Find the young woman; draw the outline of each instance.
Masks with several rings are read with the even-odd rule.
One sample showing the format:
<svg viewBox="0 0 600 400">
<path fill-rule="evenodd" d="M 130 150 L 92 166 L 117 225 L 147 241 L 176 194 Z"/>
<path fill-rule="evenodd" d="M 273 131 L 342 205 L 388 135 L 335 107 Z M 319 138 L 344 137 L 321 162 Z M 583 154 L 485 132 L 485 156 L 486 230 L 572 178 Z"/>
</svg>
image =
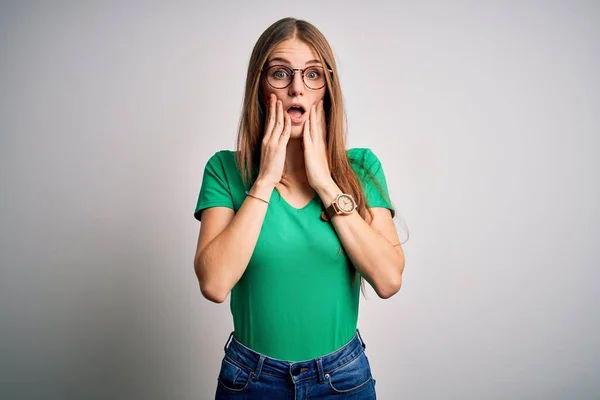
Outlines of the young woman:
<svg viewBox="0 0 600 400">
<path fill-rule="evenodd" d="M 195 215 L 201 224 L 194 265 L 203 297 L 221 304 L 229 293 L 234 329 L 226 343 L 216 391 L 216 399 L 375 399 L 375 384 L 357 324 L 360 289 L 364 277 L 381 298 L 389 298 L 401 288 L 404 257 L 392 219 L 395 212 L 388 197 L 386 181 L 381 164 L 373 152 L 365 148 L 346 149 L 342 97 L 335 60 L 328 42 L 314 26 L 302 20 L 285 18 L 271 25 L 259 38 L 251 55 L 247 76 L 243 112 L 240 122 L 237 151 L 218 151 L 206 164 Z"/>
</svg>

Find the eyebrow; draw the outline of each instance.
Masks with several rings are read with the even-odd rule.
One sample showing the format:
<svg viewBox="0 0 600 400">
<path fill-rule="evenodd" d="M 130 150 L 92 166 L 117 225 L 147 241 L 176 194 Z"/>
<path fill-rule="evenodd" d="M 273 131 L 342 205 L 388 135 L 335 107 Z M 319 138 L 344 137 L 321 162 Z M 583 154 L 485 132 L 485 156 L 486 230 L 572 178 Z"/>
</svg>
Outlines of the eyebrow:
<svg viewBox="0 0 600 400">
<path fill-rule="evenodd" d="M 288 60 L 284 58 L 280 57 L 276 57 L 271 59 L 268 61 L 268 64 L 270 64 L 275 61 L 280 62 L 287 63 L 285 64 L 291 65 L 291 62 Z M 314 64 L 321 64 L 320 60 L 314 59 L 306 62 L 305 65 Z"/>
</svg>

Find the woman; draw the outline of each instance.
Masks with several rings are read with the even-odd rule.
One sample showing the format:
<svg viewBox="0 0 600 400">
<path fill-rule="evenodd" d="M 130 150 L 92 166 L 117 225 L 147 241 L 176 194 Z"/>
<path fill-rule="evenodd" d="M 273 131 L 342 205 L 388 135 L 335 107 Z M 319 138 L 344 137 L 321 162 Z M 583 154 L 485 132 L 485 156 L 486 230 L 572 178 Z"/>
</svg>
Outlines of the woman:
<svg viewBox="0 0 600 400">
<path fill-rule="evenodd" d="M 392 219 L 395 212 L 388 198 L 385 178 L 379 159 L 368 149 L 345 149 L 344 113 L 337 69 L 331 48 L 324 37 L 312 24 L 287 17 L 273 24 L 258 39 L 249 62 L 243 111 L 238 134 L 238 152 L 218 151 L 207 163 L 194 216 L 202 222 L 194 264 L 202 294 L 210 301 L 221 303 L 231 291 L 230 305 L 235 328 L 227 341 L 219 375 L 216 399 L 325 399 L 330 398 L 375 399 L 375 384 L 357 325 L 360 288 L 364 277 L 381 298 L 389 298 L 400 289 L 404 264 L 404 257 Z"/>
</svg>

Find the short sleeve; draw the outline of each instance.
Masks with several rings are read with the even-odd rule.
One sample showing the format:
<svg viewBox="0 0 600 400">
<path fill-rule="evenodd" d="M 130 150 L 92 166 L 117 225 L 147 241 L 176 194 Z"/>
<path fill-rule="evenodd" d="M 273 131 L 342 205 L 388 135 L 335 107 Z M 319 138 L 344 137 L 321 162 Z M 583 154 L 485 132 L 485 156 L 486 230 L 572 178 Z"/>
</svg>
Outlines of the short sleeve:
<svg viewBox="0 0 600 400">
<path fill-rule="evenodd" d="M 226 173 L 224 162 L 224 158 L 222 152 L 217 152 L 209 159 L 205 167 L 201 186 L 194 214 L 194 217 L 201 222 L 201 214 L 202 210 L 212 207 L 221 206 L 234 209 L 232 196 Z"/>
<path fill-rule="evenodd" d="M 386 208 L 390 210 L 393 218 L 396 212 L 391 202 L 389 194 L 385 175 L 382 164 L 376 155 L 369 149 L 352 149 L 357 151 L 355 156 L 360 166 L 358 176 L 364 188 L 368 208 L 381 207 Z"/>
</svg>

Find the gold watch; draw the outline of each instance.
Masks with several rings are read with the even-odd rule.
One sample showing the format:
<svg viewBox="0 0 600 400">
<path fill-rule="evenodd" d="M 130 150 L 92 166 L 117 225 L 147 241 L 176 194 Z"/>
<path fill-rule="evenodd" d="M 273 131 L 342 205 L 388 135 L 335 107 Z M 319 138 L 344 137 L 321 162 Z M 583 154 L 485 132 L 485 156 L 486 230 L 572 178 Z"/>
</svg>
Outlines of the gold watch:
<svg viewBox="0 0 600 400">
<path fill-rule="evenodd" d="M 342 193 L 343 194 L 338 194 L 330 206 L 326 208 L 322 215 L 323 219 L 330 220 L 333 216 L 338 215 L 347 215 L 352 213 L 356 208 L 356 203 L 351 195 Z"/>
</svg>

